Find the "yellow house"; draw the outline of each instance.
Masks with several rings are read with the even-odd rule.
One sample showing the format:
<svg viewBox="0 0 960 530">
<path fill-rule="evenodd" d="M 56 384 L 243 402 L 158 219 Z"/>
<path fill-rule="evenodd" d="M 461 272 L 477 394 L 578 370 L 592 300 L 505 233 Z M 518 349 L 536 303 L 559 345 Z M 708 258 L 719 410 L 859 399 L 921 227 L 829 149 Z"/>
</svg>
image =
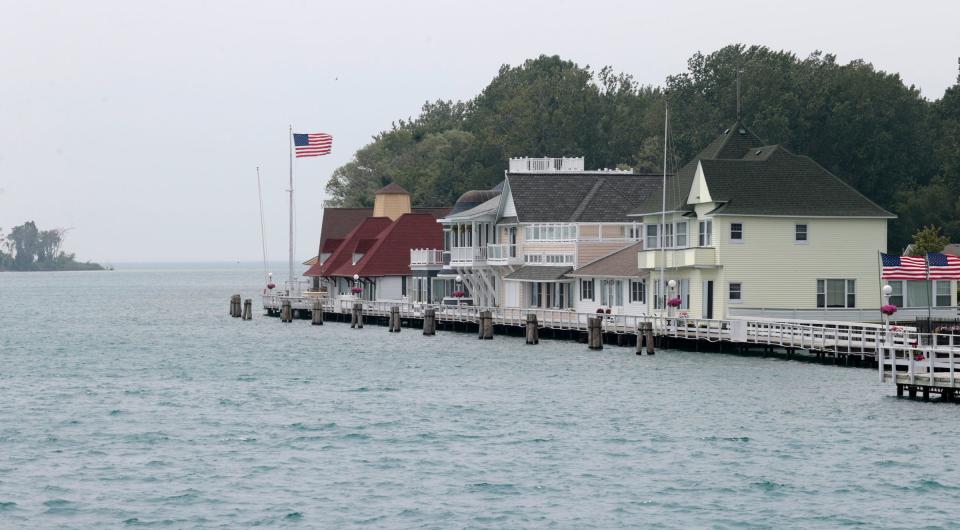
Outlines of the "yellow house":
<svg viewBox="0 0 960 530">
<path fill-rule="evenodd" d="M 638 269 L 649 272 L 651 312 L 664 312 L 665 300 L 680 298 L 680 307 L 674 310 L 696 318 L 728 318 L 742 316 L 842 320 L 879 320 L 880 288 L 877 253 L 886 250 L 887 222 L 894 217 L 808 157 L 797 155 L 778 145 L 767 145 L 739 122 L 726 131 L 676 174 L 667 179 L 666 209 L 661 194 L 642 203 L 631 215 L 644 221 L 644 249 L 637 254 Z"/>
</svg>

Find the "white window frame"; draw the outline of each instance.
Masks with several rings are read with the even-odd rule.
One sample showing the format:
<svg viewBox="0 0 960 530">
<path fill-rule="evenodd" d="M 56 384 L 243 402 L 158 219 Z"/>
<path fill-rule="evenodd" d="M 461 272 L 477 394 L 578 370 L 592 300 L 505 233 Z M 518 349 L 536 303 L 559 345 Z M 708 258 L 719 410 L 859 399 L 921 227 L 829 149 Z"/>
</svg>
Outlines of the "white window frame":
<svg viewBox="0 0 960 530">
<path fill-rule="evenodd" d="M 818 278 L 816 281 L 816 307 L 819 309 L 855 309 L 857 305 L 856 279 L 844 278 Z M 844 295 L 843 299 L 844 305 L 840 306 L 830 306 L 828 298 L 829 289 L 828 284 L 829 281 L 844 281 Z M 821 294 L 823 297 L 823 303 L 821 306 L 820 299 Z M 853 304 L 849 303 L 851 295 L 853 298 Z M 821 292 L 821 285 L 824 287 Z"/>
<path fill-rule="evenodd" d="M 950 307 L 952 300 L 952 282 L 949 280 L 936 280 L 932 287 L 933 303 L 933 307 Z M 946 292 L 941 294 L 939 289 L 941 285 L 946 285 Z M 941 305 L 941 297 L 946 297 L 946 302 Z"/>
<path fill-rule="evenodd" d="M 655 249 L 659 248 L 659 225 L 655 223 L 645 225 L 645 234 L 644 249 Z"/>
<path fill-rule="evenodd" d="M 733 281 L 729 282 L 728 281 L 727 298 L 729 304 L 742 304 L 744 296 L 743 295 L 743 283 L 738 281 Z M 732 298 L 733 288 L 734 285 L 736 285 L 739 298 L 736 299 Z"/>
<path fill-rule="evenodd" d="M 810 232 L 808 223 L 796 223 L 794 233 L 794 240 L 795 244 L 802 245 L 810 244 L 809 243 Z M 800 231 L 800 227 L 803 227 L 803 233 L 804 239 L 799 239 Z"/>
<path fill-rule="evenodd" d="M 729 238 L 730 242 L 734 244 L 742 244 L 744 241 L 744 222 L 730 222 Z M 733 237 L 734 233 L 734 226 L 740 226 L 739 232 L 740 238 L 738 239 Z"/>
<path fill-rule="evenodd" d="M 698 229 L 698 247 L 712 247 L 712 219 L 699 220 Z"/>
<path fill-rule="evenodd" d="M 689 236 L 688 223 L 685 221 L 681 221 L 676 223 L 675 234 L 675 248 L 688 248 L 689 244 Z M 680 239 L 682 235 L 683 239 L 683 243 L 681 245 Z"/>
<path fill-rule="evenodd" d="M 586 300 L 595 301 L 595 280 L 591 278 L 589 280 L 581 278 L 580 281 L 580 300 L 582 301 Z"/>
<path fill-rule="evenodd" d="M 630 280 L 630 303 L 635 303 L 646 304 L 646 280 L 634 281 L 636 280 Z"/>
</svg>

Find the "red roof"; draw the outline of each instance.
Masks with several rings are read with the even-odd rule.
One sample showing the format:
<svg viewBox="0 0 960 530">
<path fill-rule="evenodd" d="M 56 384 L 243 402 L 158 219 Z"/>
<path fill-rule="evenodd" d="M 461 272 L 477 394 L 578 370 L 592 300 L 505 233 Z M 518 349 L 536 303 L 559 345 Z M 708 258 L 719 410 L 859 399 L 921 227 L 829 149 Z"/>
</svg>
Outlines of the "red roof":
<svg viewBox="0 0 960 530">
<path fill-rule="evenodd" d="M 351 277 L 355 274 L 364 277 L 410 275 L 410 250 L 416 248 L 441 248 L 443 241 L 442 227 L 432 214 L 422 214 L 412 213 L 403 215 L 391 224 L 387 218 L 370 218 L 370 220 L 386 220 L 388 224 L 376 236 L 372 242 L 360 232 L 373 230 L 372 225 L 361 231 L 363 225 L 350 236 L 335 254 L 328 259 L 329 267 L 319 267 L 321 273 L 316 275 L 313 267 L 306 275 Z M 363 255 L 355 265 L 352 260 L 355 249 L 362 249 Z M 378 221 L 377 226 L 383 224 Z"/>
<path fill-rule="evenodd" d="M 373 215 L 373 208 L 325 208 L 323 213 L 320 238 L 319 250 L 318 254 L 334 252 L 350 232 L 366 219 Z M 438 208 L 413 208 L 412 213 L 426 213 L 432 215 L 437 219 L 442 218 L 451 210 L 448 206 Z"/>
<path fill-rule="evenodd" d="M 351 264 L 353 252 L 359 240 L 366 239 L 373 239 L 392 224 L 391 219 L 384 217 L 366 217 L 343 238 L 342 242 L 323 264 L 318 263 L 310 267 L 303 275 L 308 276 L 331 276 L 330 272 L 344 263 Z"/>
</svg>

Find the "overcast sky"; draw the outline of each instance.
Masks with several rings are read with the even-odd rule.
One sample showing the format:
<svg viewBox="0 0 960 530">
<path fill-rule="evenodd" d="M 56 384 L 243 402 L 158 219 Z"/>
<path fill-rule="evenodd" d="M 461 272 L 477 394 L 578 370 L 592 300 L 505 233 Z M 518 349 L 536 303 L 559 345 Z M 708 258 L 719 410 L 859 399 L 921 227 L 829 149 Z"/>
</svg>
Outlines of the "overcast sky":
<svg viewBox="0 0 960 530">
<path fill-rule="evenodd" d="M 936 99 L 956 81 L 960 48 L 960 2 L 865 2 L 813 1 L 783 3 L 722 1 L 690 2 L 543 1 L 429 2 L 248 2 L 22 1 L 0 0 L 0 224 L 5 230 L 30 218 L 43 227 L 70 227 L 66 247 L 85 259 L 114 263 L 144 261 L 260 260 L 260 243 L 255 166 L 262 167 L 271 259 L 286 258 L 287 125 L 300 132 L 328 132 L 335 136 L 333 156 L 297 160 L 295 167 L 298 202 L 298 259 L 310 257 L 318 242 L 324 186 L 331 172 L 394 120 L 416 115 L 424 100 L 470 98 L 488 83 L 503 63 L 514 64 L 546 52 L 597 68 L 609 64 L 645 83 L 660 84 L 667 75 L 683 71 L 689 55 L 740 42 L 790 50 L 803 57 L 817 49 L 836 54 L 842 63 L 861 57 L 921 88 L 925 97 Z"/>
</svg>

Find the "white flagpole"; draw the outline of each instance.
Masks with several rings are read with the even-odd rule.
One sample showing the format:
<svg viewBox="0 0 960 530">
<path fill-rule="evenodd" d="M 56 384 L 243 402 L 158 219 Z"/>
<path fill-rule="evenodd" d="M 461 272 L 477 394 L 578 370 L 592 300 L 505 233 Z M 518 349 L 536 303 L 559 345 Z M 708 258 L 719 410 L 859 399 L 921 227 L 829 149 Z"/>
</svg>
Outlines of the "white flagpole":
<svg viewBox="0 0 960 530">
<path fill-rule="evenodd" d="M 293 289 L 294 281 L 294 195 L 293 172 L 293 154 L 292 123 L 288 131 L 289 157 L 289 251 L 289 265 L 288 278 L 289 280 L 288 289 Z"/>
</svg>

